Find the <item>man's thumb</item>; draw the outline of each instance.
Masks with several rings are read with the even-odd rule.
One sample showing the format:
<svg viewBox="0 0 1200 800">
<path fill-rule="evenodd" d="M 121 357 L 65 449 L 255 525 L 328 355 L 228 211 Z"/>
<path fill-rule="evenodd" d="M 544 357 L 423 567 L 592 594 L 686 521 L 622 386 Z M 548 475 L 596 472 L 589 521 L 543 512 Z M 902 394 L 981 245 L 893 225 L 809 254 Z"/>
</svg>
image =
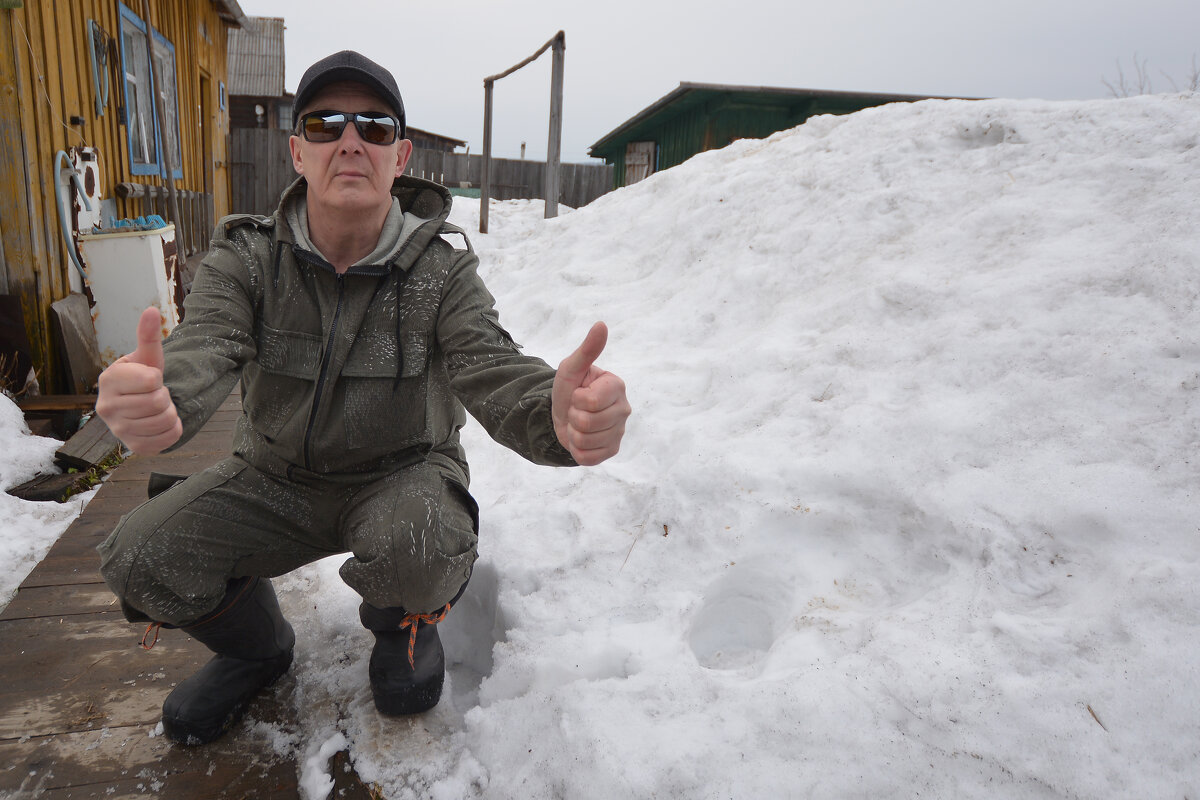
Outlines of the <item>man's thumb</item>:
<svg viewBox="0 0 1200 800">
<path fill-rule="evenodd" d="M 159 310 L 154 307 L 149 307 L 143 311 L 137 325 L 137 349 L 127 357 L 131 361 L 155 368 L 161 371 L 164 366 L 164 359 L 162 343 L 162 319 Z"/>
<path fill-rule="evenodd" d="M 604 322 L 596 322 L 589 331 L 582 344 L 562 362 L 559 368 L 559 375 L 568 383 L 573 386 L 581 386 L 591 367 L 603 351 L 607 341 L 608 330 Z"/>
</svg>

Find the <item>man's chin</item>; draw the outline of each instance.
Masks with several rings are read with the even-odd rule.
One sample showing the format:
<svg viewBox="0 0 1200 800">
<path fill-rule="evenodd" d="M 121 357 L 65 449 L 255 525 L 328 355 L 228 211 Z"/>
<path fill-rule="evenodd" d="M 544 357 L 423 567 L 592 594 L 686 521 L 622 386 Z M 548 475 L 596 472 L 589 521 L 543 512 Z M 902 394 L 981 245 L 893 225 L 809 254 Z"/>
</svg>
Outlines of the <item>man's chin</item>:
<svg viewBox="0 0 1200 800">
<path fill-rule="evenodd" d="M 344 189 L 339 191 L 330 192 L 324 199 L 324 205 L 329 208 L 348 213 L 371 213 L 386 205 L 390 205 L 391 199 L 390 193 L 383 194 L 363 189 Z"/>
</svg>

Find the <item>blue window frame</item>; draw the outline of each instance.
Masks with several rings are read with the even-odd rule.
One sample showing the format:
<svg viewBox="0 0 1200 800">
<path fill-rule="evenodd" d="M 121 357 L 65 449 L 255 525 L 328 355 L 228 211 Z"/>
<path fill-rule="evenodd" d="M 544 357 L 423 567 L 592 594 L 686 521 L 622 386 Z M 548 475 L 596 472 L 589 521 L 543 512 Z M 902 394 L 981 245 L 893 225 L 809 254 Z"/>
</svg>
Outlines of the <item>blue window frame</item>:
<svg viewBox="0 0 1200 800">
<path fill-rule="evenodd" d="M 161 140 L 170 159 L 166 163 L 173 165 L 173 178 L 182 179 L 182 162 L 175 48 L 163 35 L 153 30 L 155 67 L 154 72 L 154 85 L 162 88 L 164 99 L 163 108 L 166 119 L 159 124 Z M 165 137 L 160 131 L 165 131 Z M 165 177 L 165 163 L 163 173 Z"/>
<path fill-rule="evenodd" d="M 174 47 L 162 34 L 151 28 L 154 68 L 152 72 L 147 63 L 146 41 L 147 25 L 123 3 L 119 3 L 122 82 L 130 171 L 135 175 L 158 175 L 166 177 L 166 166 L 163 158 L 164 128 L 166 132 L 165 145 L 175 166 L 173 178 L 182 178 L 177 88 Z M 152 93 L 161 86 L 163 90 L 165 121 L 158 119 Z"/>
</svg>

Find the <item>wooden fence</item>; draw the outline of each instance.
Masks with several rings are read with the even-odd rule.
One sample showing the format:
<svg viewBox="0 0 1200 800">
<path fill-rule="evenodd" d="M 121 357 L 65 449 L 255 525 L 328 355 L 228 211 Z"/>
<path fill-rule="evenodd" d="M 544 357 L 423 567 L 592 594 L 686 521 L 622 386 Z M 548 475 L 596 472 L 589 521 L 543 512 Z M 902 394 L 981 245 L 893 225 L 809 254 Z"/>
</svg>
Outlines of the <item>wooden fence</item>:
<svg viewBox="0 0 1200 800">
<path fill-rule="evenodd" d="M 264 129 L 236 129 L 230 133 L 231 213 L 269 214 L 274 211 L 281 193 L 295 178 L 288 147 L 289 131 Z M 415 148 L 405 173 L 440 183 L 452 189 L 479 189 L 482 169 L 482 156 Z M 493 199 L 544 199 L 545 162 L 492 158 L 491 174 Z M 573 208 L 584 206 L 613 188 L 613 169 L 612 165 L 564 164 L 559 167 L 560 203 Z"/>
<path fill-rule="evenodd" d="M 231 213 L 248 213 L 268 215 L 273 212 L 284 189 L 294 181 L 296 176 L 292 166 L 288 143 L 290 131 L 278 129 L 235 129 L 230 132 L 230 163 Z"/>
<path fill-rule="evenodd" d="M 481 184 L 482 156 L 461 154 L 432 150 L 415 150 L 407 169 L 407 174 L 432 180 L 450 188 L 479 189 Z M 511 159 L 493 159 L 491 166 L 491 198 L 496 200 L 519 199 L 544 199 L 545 162 Z M 582 207 L 612 189 L 613 167 L 609 165 L 562 163 L 559 167 L 560 203 L 573 208 Z"/>
</svg>

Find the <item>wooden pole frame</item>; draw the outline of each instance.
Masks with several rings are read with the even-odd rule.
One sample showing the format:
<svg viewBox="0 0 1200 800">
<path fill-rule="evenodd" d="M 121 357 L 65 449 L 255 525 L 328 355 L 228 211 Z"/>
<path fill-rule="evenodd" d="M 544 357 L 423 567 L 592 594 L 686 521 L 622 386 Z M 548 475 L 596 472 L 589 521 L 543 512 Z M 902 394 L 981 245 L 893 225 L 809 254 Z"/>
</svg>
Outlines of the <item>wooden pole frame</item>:
<svg viewBox="0 0 1200 800">
<path fill-rule="evenodd" d="M 478 232 L 486 234 L 488 230 L 488 216 L 490 197 L 490 184 L 492 116 L 494 80 L 485 80 L 484 84 L 485 90 L 484 127 L 481 174 L 480 219 Z"/>
<path fill-rule="evenodd" d="M 490 176 L 493 93 L 494 83 L 534 61 L 548 49 L 554 47 L 552 73 L 550 123 L 545 182 L 545 218 L 556 217 L 560 187 L 558 178 L 561 154 L 563 76 L 565 56 L 565 32 L 560 30 L 530 57 L 502 72 L 484 79 L 485 97 L 480 209 L 480 233 L 488 233 L 488 207 L 491 193 Z"/>
<path fill-rule="evenodd" d="M 548 138 L 547 163 L 545 174 L 545 211 L 544 218 L 553 218 L 558 216 L 558 202 L 560 191 L 559 170 L 561 159 L 564 61 L 565 57 L 565 35 L 561 32 L 554 38 L 552 70 L 549 130 Z"/>
</svg>

